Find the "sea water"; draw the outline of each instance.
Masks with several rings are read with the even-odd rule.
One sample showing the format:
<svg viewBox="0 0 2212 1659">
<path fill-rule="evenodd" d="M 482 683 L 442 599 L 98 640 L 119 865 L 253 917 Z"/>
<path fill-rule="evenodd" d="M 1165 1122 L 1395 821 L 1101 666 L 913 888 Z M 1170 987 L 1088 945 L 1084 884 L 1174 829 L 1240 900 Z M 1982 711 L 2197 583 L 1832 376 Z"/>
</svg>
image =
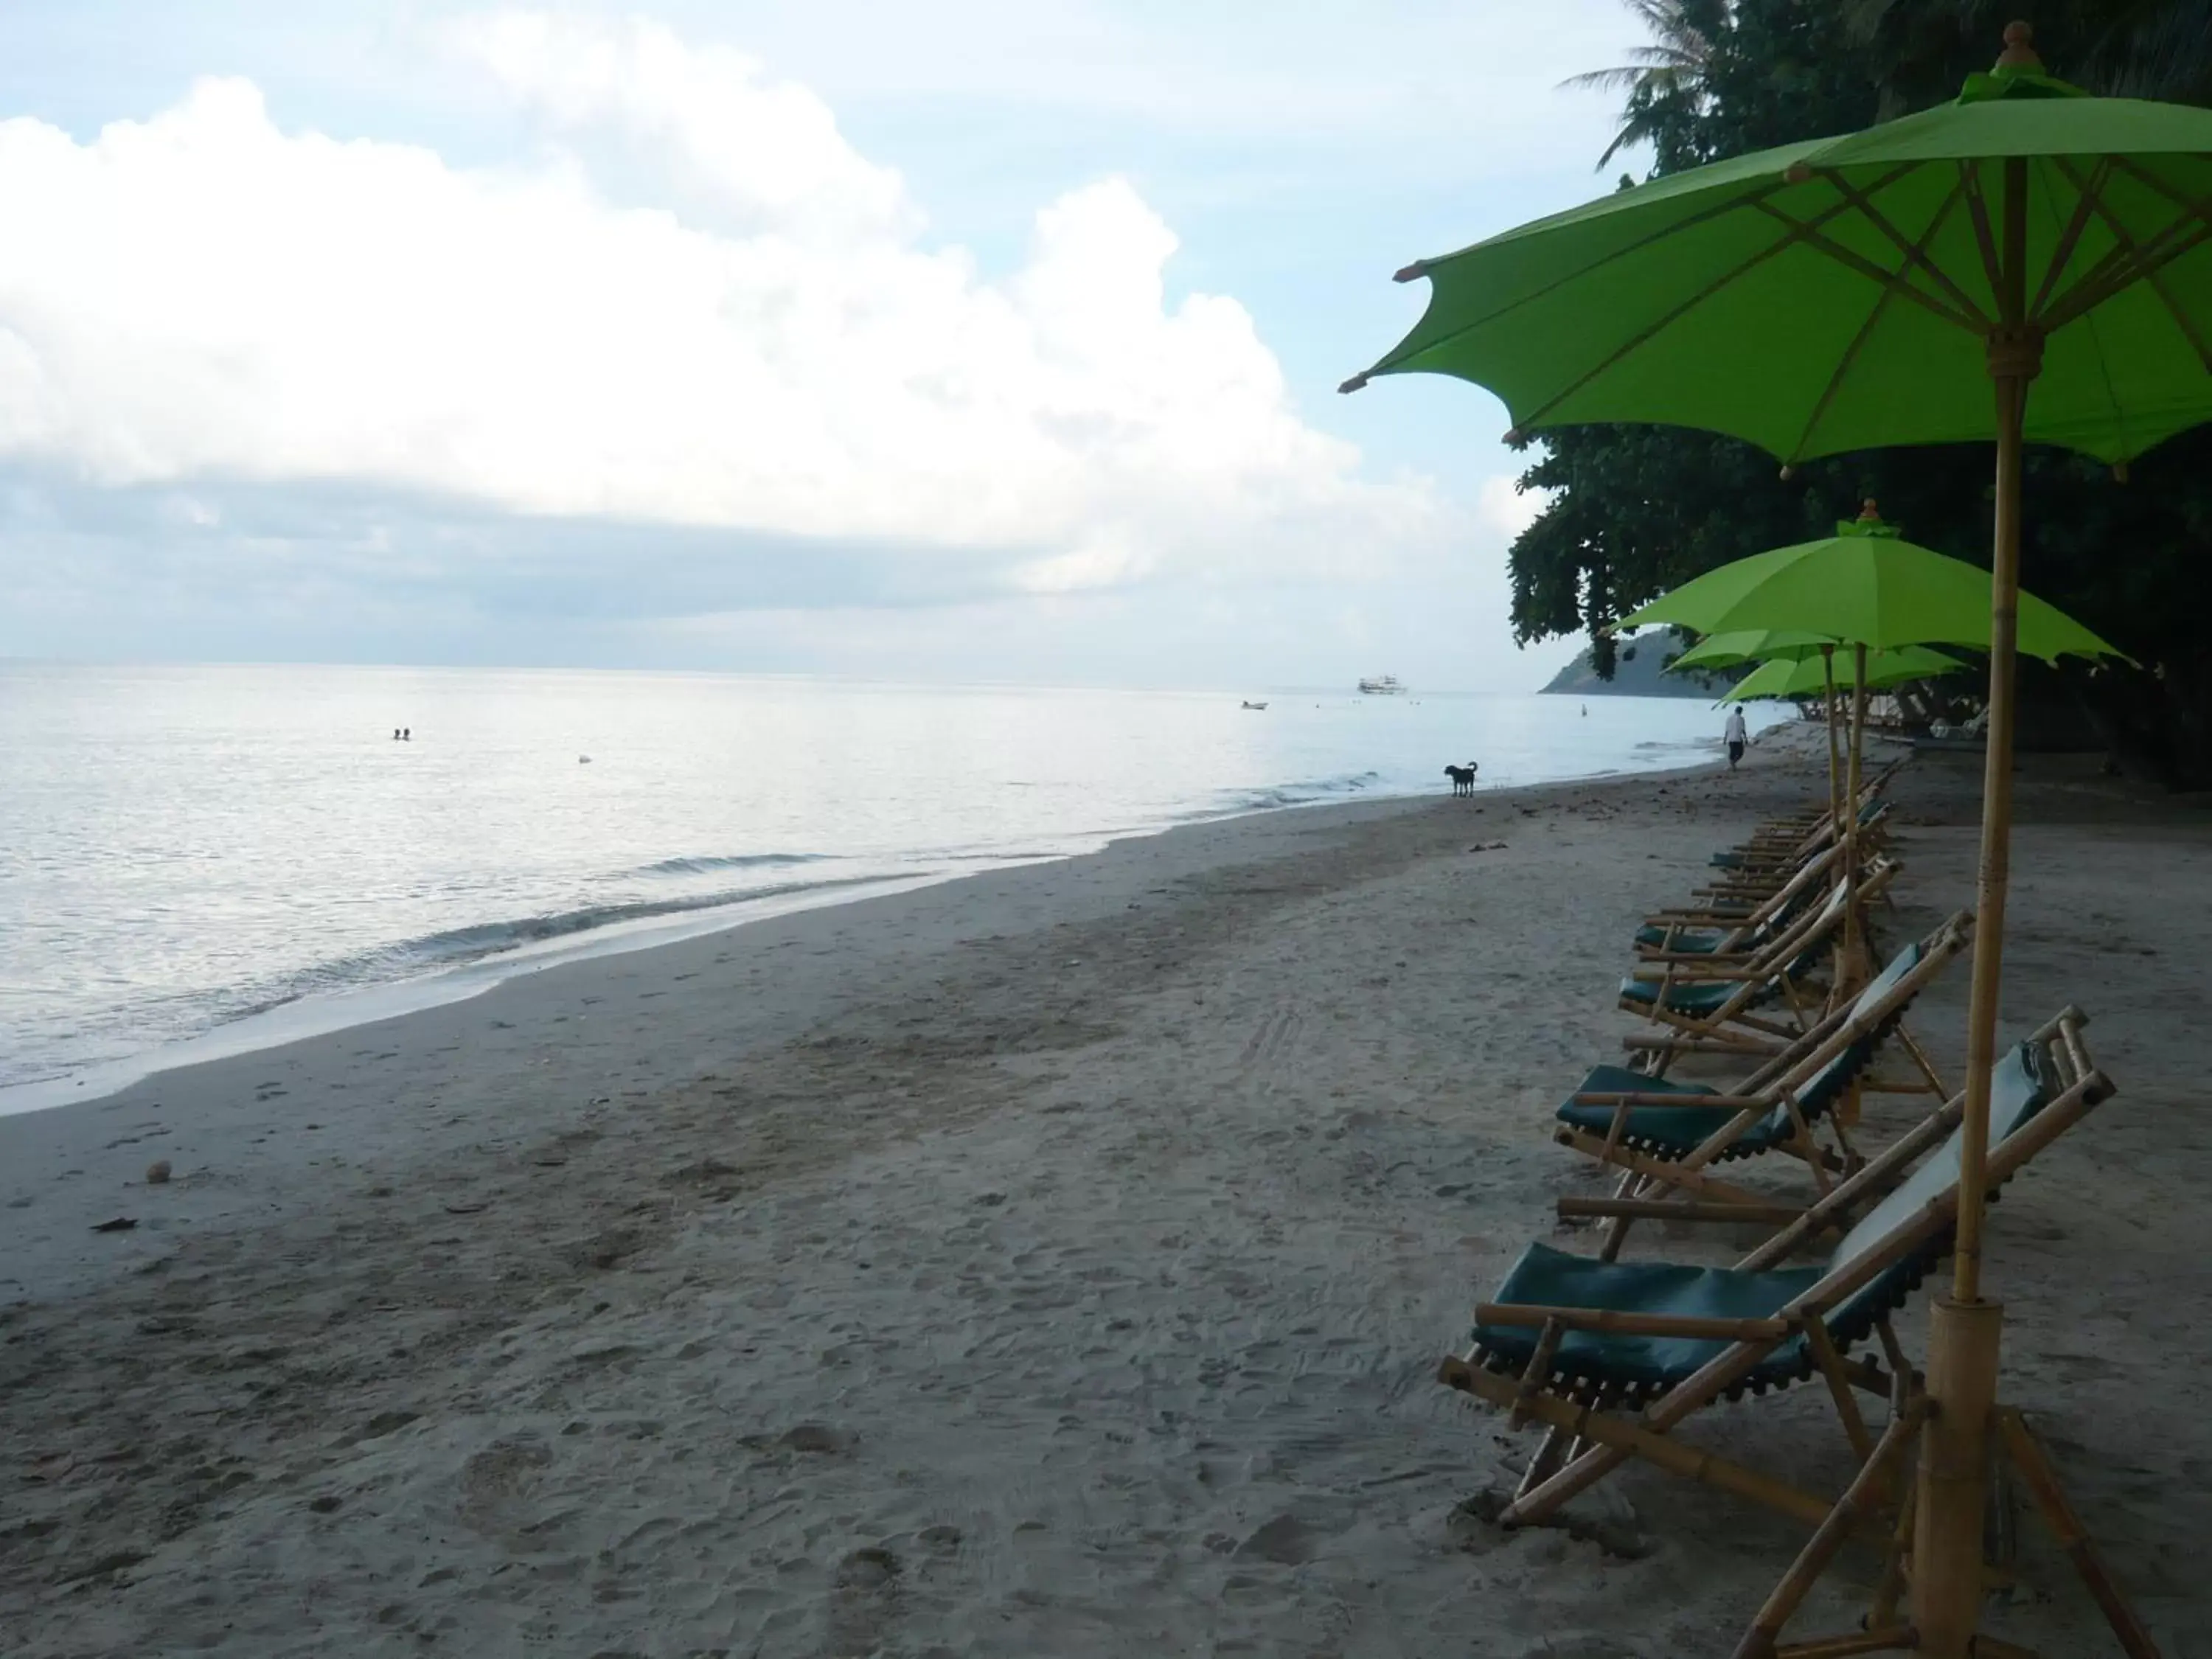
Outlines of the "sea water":
<svg viewBox="0 0 2212 1659">
<path fill-rule="evenodd" d="M 1065 856 L 1196 819 L 1327 801 L 1448 791 L 1444 764 L 1479 760 L 1484 788 L 1686 763 L 1713 755 L 1721 718 L 1700 700 L 1401 695 L 1281 689 L 1239 694 L 872 684 L 828 679 L 640 672 L 284 666 L 101 666 L 0 662 L 0 1110 L 50 1103 L 94 1080 L 207 1053 L 210 1033 L 265 1042 L 448 997 L 548 961 L 988 866 Z"/>
</svg>

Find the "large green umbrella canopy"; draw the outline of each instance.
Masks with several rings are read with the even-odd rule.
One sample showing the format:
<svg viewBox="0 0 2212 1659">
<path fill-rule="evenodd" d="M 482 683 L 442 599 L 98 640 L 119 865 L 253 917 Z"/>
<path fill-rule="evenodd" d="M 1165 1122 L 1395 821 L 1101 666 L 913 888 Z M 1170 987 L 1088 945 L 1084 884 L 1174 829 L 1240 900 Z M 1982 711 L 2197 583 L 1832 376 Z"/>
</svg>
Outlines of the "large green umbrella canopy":
<svg viewBox="0 0 2212 1659">
<path fill-rule="evenodd" d="M 1820 631 L 1833 642 L 1884 649 L 1911 644 L 1945 643 L 1987 647 L 1992 581 L 1989 572 L 1903 539 L 1881 526 L 1863 521 L 1838 526 L 1838 535 L 1739 559 L 1694 579 L 1623 619 L 1623 628 L 1670 623 L 1715 636 L 1752 630 Z M 2122 655 L 2089 629 L 2038 598 L 2020 593 L 2017 650 L 2051 662 L 2068 653 L 2087 659 Z"/>
<path fill-rule="evenodd" d="M 1706 672 L 1736 666 L 1745 663 L 1819 656 L 1824 648 L 1833 648 L 1840 642 L 1832 636 L 1799 630 L 1777 629 L 1750 629 L 1708 634 L 1668 664 L 1668 672 Z"/>
<path fill-rule="evenodd" d="M 1815 658 L 1778 659 L 1764 663 L 1722 696 L 1723 702 L 1777 698 L 1798 698 L 1822 695 L 1830 686 L 1829 665 Z M 1967 665 L 1935 651 L 1916 646 L 1868 653 L 1865 685 L 1870 690 L 1914 681 L 1966 671 Z M 1833 684 L 1848 688 L 1858 684 L 1851 656 L 1838 656 L 1833 665 Z"/>
<path fill-rule="evenodd" d="M 1993 74 L 1973 77 L 1956 102 L 1848 136 L 1764 151 L 1656 180 L 1400 272 L 1432 283 L 1428 310 L 1409 336 L 1345 390 L 1379 374 L 1437 371 L 1481 383 L 1504 401 L 1519 433 L 1589 422 L 1670 423 L 1734 434 L 1789 461 L 1886 445 L 1995 441 L 1988 744 L 1952 1297 L 1934 1310 L 1929 1373 L 1934 1400 L 1913 1534 L 1911 1638 L 1921 1651 L 1955 1659 L 1970 1647 L 1980 1611 L 1983 1486 L 1979 1475 L 1996 1373 L 1996 1310 L 1979 1299 L 1989 1115 L 2008 864 L 2014 646 L 2023 442 L 2048 442 L 2118 463 L 2212 416 L 2212 111 L 2084 95 L 2046 76 L 2018 23 Z M 1576 1458 L 1525 1498 L 1556 1504 L 1626 1455 L 1608 1448 Z"/>
<path fill-rule="evenodd" d="M 2002 336 L 2040 359 L 2023 435 L 2118 462 L 2212 416 L 2212 256 L 2203 211 L 2212 195 L 2212 109 L 2081 96 L 2027 68 L 1978 78 L 1959 100 L 1857 133 L 1759 152 L 1658 179 L 1401 270 L 1432 284 L 1427 312 L 1412 332 L 1346 389 L 1382 374 L 1435 371 L 1476 381 L 1502 398 L 1518 432 L 1593 422 L 1660 422 L 1730 433 L 1790 461 L 1877 447 L 1994 439 L 2001 423 L 1989 388 L 1990 339 Z M 2018 212 L 2024 260 L 2002 260 L 2007 213 Z"/>
</svg>

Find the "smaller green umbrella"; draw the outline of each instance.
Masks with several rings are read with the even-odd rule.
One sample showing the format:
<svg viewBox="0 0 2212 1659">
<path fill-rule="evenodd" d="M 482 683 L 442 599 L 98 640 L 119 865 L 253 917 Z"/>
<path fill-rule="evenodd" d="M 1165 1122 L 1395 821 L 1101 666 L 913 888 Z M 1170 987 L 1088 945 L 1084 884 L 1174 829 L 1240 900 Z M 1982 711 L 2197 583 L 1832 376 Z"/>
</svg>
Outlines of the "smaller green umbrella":
<svg viewBox="0 0 2212 1659">
<path fill-rule="evenodd" d="M 1826 635 L 1796 629 L 1757 629 L 1708 635 L 1668 664 L 1667 672 L 1722 669 L 1744 664 L 1830 656 L 1841 642 Z M 1828 744 L 1828 800 L 1830 811 L 1841 818 L 1841 768 L 1838 739 L 1838 711 L 1832 678 L 1826 685 L 1826 710 Z"/>
<path fill-rule="evenodd" d="M 1621 626 L 1669 623 L 1710 635 L 1760 629 L 1805 630 L 1826 635 L 1850 646 L 1852 655 L 1912 645 L 1952 644 L 1984 649 L 1991 638 L 1992 581 L 1991 573 L 1903 539 L 1897 527 L 1881 520 L 1875 501 L 1868 500 L 1856 521 L 1839 521 L 1832 537 L 1752 556 L 1708 572 L 1623 619 Z M 2022 591 L 2018 593 L 2016 651 L 2054 661 L 2063 655 L 2121 657 L 2121 653 L 2082 625 Z M 1846 838 L 1844 858 L 1847 883 L 1856 868 L 1855 839 L 1842 804 L 1856 799 L 1863 708 L 1852 720 L 1846 781 L 1835 798 Z M 1846 958 L 1856 966 L 1856 908 L 1846 922 Z"/>
<path fill-rule="evenodd" d="M 1792 699 L 1823 695 L 1832 686 L 1829 666 L 1815 658 L 1769 660 L 1729 690 L 1719 701 L 1726 702 L 1769 699 Z M 1965 671 L 1969 665 L 1940 653 L 1922 647 L 1905 647 L 1895 650 L 1868 653 L 1865 687 L 1874 690 Z M 1833 683 L 1848 687 L 1856 684 L 1852 658 L 1843 658 L 1834 665 Z"/>
<path fill-rule="evenodd" d="M 1822 650 L 1845 643 L 1831 635 L 1788 629 L 1762 629 L 1708 635 L 1668 664 L 1668 672 L 1711 671 L 1741 665 L 1745 663 L 1819 657 Z"/>
<path fill-rule="evenodd" d="M 1870 501 L 1858 520 L 1838 522 L 1835 536 L 1753 556 L 1707 572 L 1622 619 L 1622 628 L 1669 623 L 1711 635 L 1765 629 L 1814 630 L 1838 641 L 1875 649 L 1943 643 L 1988 648 L 1992 578 L 1988 571 L 1902 539 L 1894 526 L 1881 522 Z M 2018 652 L 2055 662 L 2061 655 L 2125 658 L 2091 630 L 2024 591 L 2018 597 Z"/>
</svg>

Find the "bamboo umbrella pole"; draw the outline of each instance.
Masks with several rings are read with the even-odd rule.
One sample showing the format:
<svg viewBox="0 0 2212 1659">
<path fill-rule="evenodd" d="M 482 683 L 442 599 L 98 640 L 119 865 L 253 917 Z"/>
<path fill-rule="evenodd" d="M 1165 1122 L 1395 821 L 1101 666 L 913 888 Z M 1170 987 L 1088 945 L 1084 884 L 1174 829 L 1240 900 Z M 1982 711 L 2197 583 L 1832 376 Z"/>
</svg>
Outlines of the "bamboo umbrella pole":
<svg viewBox="0 0 2212 1659">
<path fill-rule="evenodd" d="M 1833 647 L 1824 644 L 1821 648 L 1826 684 L 1824 707 L 1827 726 L 1829 802 L 1832 825 L 1839 833 L 1841 825 L 1839 812 L 1839 780 L 1840 766 L 1837 734 L 1838 703 L 1833 670 Z"/>
<path fill-rule="evenodd" d="M 2027 161 L 2020 156 L 2003 159 L 1997 264 L 1991 275 L 2001 320 L 1986 339 L 1997 418 L 1988 708 L 1984 807 L 1953 1291 L 1932 1305 L 1928 1384 L 1935 1411 L 1923 1441 L 1917 1499 L 1912 1590 L 1917 1652 L 1940 1659 L 1964 1659 L 1972 1650 L 1982 1595 L 1982 1533 L 1990 1436 L 1999 1361 L 2002 1310 L 1980 1296 L 1982 1234 L 1986 1200 L 1990 1083 L 1996 1042 L 2011 818 L 2023 420 L 2028 386 L 2040 368 L 2042 332 L 2027 320 L 2025 301 Z"/>
<path fill-rule="evenodd" d="M 1867 704 L 1868 648 L 1863 641 L 1854 643 L 1855 685 L 1852 695 L 1848 774 L 1844 796 L 1844 817 L 1839 826 L 1843 833 L 1845 896 L 1844 943 L 1834 993 L 1838 1000 L 1856 991 L 1861 981 L 1866 941 L 1857 887 L 1859 801 L 1862 772 L 1862 749 Z"/>
</svg>

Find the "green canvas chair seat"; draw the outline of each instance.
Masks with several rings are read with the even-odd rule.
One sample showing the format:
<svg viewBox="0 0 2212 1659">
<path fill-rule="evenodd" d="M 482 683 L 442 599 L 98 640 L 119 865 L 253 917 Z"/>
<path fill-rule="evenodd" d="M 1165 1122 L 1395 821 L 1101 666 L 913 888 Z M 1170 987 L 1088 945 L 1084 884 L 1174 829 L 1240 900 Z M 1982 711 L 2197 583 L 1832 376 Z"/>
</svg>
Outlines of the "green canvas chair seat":
<svg viewBox="0 0 2212 1659">
<path fill-rule="evenodd" d="M 1738 997 L 1742 987 L 1739 981 L 1707 980 L 1668 984 L 1663 1006 L 1667 1012 L 1692 1018 L 1708 1017 L 1722 1011 Z M 1766 1005 L 1784 994 L 1785 981 L 1802 979 L 1818 967 L 1832 949 L 1832 939 L 1824 936 L 1790 962 L 1786 968 L 1761 981 L 1738 1006 L 1748 1009 Z M 1620 992 L 1624 1002 L 1650 1009 L 1657 1006 L 1662 981 L 1630 975 L 1622 979 Z"/>
<path fill-rule="evenodd" d="M 1745 1009 L 1759 1007 L 1783 995 L 1787 983 L 1807 976 L 1828 956 L 1834 945 L 1834 927 L 1823 927 L 1784 968 L 1768 975 L 1746 995 L 1742 977 L 1731 981 L 1694 980 L 1665 984 L 1664 1004 L 1659 1001 L 1663 981 L 1634 974 L 1622 978 L 1620 992 L 1624 1005 L 1698 1018 L 1708 1018 L 1735 1006 Z M 1832 924 L 1840 922 L 1846 891 L 1839 885 L 1830 892 L 1817 918 L 1799 918 Z M 1788 941 L 1778 938 L 1768 943 L 1786 946 Z M 1870 885 L 1875 872 L 1868 872 Z"/>
<path fill-rule="evenodd" d="M 1720 928 L 1680 929 L 1652 925 L 1644 926 L 1636 934 L 1637 944 L 1684 953 L 1710 954 L 1725 945 L 1732 951 L 1755 949 L 1772 935 L 1772 924 L 1764 923 L 1739 937 Z"/>
<path fill-rule="evenodd" d="M 1533 1243 L 1509 1273 L 1493 1302 L 1687 1317 L 1765 1318 L 1772 1316 L 1826 1278 L 1850 1264 L 1957 1182 L 1961 1132 L 1955 1132 L 1852 1227 L 1822 1267 L 1746 1269 L 1599 1261 Z M 1674 1388 L 1734 1345 L 1729 1341 L 1578 1331 L 1566 1332 L 1550 1354 L 1547 1385 L 1555 1391 L 1606 1403 L 1640 1401 Z M 1872 1333 L 1875 1322 L 1900 1305 L 1950 1249 L 1953 1230 L 1947 1226 L 1901 1255 L 1825 1313 L 1823 1322 L 1838 1351 L 1847 1352 Z M 2023 1043 L 2001 1059 L 1992 1073 L 1990 1133 L 1992 1148 L 2033 1120 L 2058 1091 L 2033 1044 Z M 1472 1358 L 1489 1371 L 1524 1373 L 1541 1340 L 1535 1328 L 1476 1324 Z M 1779 1342 L 1727 1391 L 1731 1398 L 1802 1379 L 1813 1373 L 1813 1358 L 1802 1334 Z"/>
<path fill-rule="evenodd" d="M 1637 945 L 1676 952 L 1709 954 L 1722 948 L 1734 953 L 1749 953 L 1765 944 L 1802 912 L 1812 894 L 1802 891 L 1765 920 L 1747 929 L 1733 930 L 1719 927 L 1684 927 L 1646 923 L 1636 934 Z"/>
<path fill-rule="evenodd" d="M 1740 988 L 1733 983 L 1711 981 L 1668 986 L 1664 1006 L 1671 1012 L 1694 1016 L 1709 1015 L 1721 1010 Z M 1648 1006 L 1654 1004 L 1661 988 L 1658 981 L 1627 977 L 1621 981 L 1622 998 Z M 1759 991 L 1747 1006 L 1755 1006 L 1771 1000 L 1779 991 L 1778 983 L 1771 981 Z"/>
<path fill-rule="evenodd" d="M 1630 1107 L 1619 1144 L 1668 1159 L 1683 1156 L 1721 1132 L 1739 1115 L 1735 1108 L 1683 1106 Z M 1593 1067 L 1577 1092 L 1679 1093 L 1686 1103 L 1717 1092 L 1708 1085 L 1651 1078 L 1629 1068 L 1607 1065 Z M 1770 1114 L 1731 1142 L 1716 1162 L 1754 1156 L 1789 1140 L 1795 1131 L 1784 1110 Z M 1616 1109 L 1613 1106 L 1578 1105 L 1571 1100 L 1559 1106 L 1558 1121 L 1595 1135 L 1609 1134 Z"/>
<path fill-rule="evenodd" d="M 1630 1107 L 1619 1144 L 1666 1159 L 1685 1158 L 1733 1121 L 1739 1111 L 1734 1107 L 1700 1108 L 1687 1105 Z M 1798 1112 L 1808 1125 L 1821 1120 L 1863 1073 L 1905 1015 L 1902 1004 L 1886 1019 L 1844 1048 L 1803 1083 L 1794 1096 Z M 1657 1079 L 1626 1067 L 1601 1065 L 1591 1069 L 1575 1094 L 1680 1093 L 1687 1103 L 1717 1091 L 1705 1085 Z M 1780 1103 L 1735 1139 L 1719 1155 L 1719 1161 L 1755 1156 L 1791 1139 L 1796 1131 L 1787 1103 Z M 1853 1015 L 1875 1008 L 1924 957 L 1924 946 L 1917 941 L 1900 950 L 1852 1004 Z M 1559 1122 L 1600 1136 L 1610 1135 L 1616 1110 L 1612 1105 L 1578 1104 L 1571 1096 L 1555 1114 Z"/>
<path fill-rule="evenodd" d="M 1509 1272 L 1494 1300 L 1559 1307 L 1595 1308 L 1703 1318 L 1768 1318 L 1819 1282 L 1826 1269 L 1818 1266 L 1750 1271 L 1661 1262 L 1603 1261 L 1538 1243 L 1532 1243 Z M 1549 1370 L 1553 1382 L 1578 1394 L 1593 1390 L 1610 1401 L 1659 1394 L 1689 1377 L 1732 1345 L 1729 1340 L 1572 1331 L 1558 1342 Z M 1476 1328 L 1475 1339 L 1490 1369 L 1520 1374 L 1534 1352 L 1539 1333 L 1522 1328 Z M 1801 1334 L 1777 1346 L 1739 1387 L 1758 1392 L 1809 1376 L 1811 1358 Z"/>
<path fill-rule="evenodd" d="M 1830 846 L 1812 852 L 1770 893 L 1759 899 L 1707 896 L 1675 910 L 1667 910 L 1646 918 L 1635 938 L 1639 949 L 1657 952 L 1706 953 L 1723 949 L 1739 953 L 1761 949 L 1820 898 L 1833 872 L 1840 866 L 1841 849 Z"/>
</svg>

